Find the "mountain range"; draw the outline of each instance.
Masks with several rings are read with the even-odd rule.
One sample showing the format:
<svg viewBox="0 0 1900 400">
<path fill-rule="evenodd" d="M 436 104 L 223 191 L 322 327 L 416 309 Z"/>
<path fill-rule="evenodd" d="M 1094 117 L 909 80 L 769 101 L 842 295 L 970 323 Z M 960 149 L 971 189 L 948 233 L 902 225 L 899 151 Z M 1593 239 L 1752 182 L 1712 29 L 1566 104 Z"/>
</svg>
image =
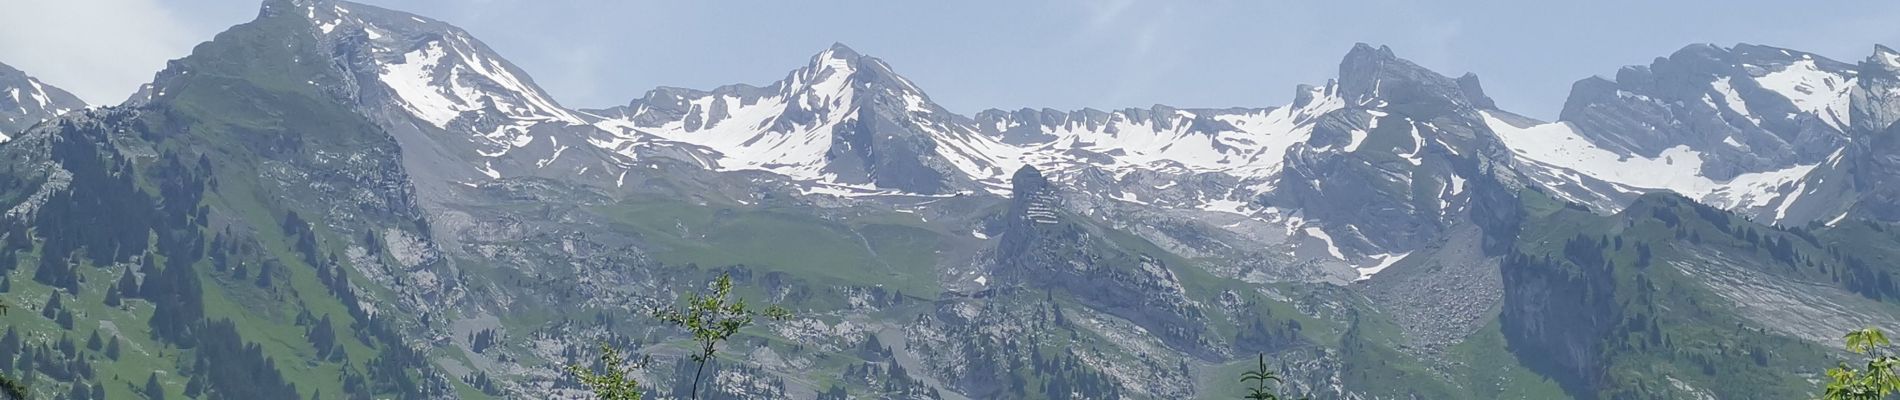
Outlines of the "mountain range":
<svg viewBox="0 0 1900 400">
<path fill-rule="evenodd" d="M 16 308 L 0 341 L 0 373 L 25 378 L 36 395 L 70 398 L 585 398 L 566 365 L 589 365 L 601 342 L 652 358 L 639 378 L 657 398 L 694 397 L 686 334 L 660 325 L 649 313 L 725 274 L 747 298 L 787 306 L 797 316 L 744 331 L 713 364 L 706 398 L 1233 398 L 1243 391 L 1234 379 L 1263 353 L 1291 390 L 1318 398 L 1790 398 L 1816 394 L 1818 373 L 1846 355 L 1838 335 L 1868 325 L 1900 330 L 1900 266 L 1900 160 L 1900 52 L 1880 46 L 1858 64 L 1766 45 L 1691 45 L 1651 63 L 1577 81 L 1556 122 L 1516 115 L 1488 97 L 1477 75 L 1447 76 L 1365 43 L 1347 50 L 1334 80 L 1296 87 L 1290 104 L 1254 108 L 992 109 L 963 115 L 940 106 L 889 63 L 835 43 L 774 82 L 701 89 L 658 87 L 610 109 L 568 108 L 468 31 L 421 16 L 338 0 L 266 0 L 256 20 L 233 27 L 172 62 L 122 105 L 96 106 L 0 64 L 1 147 L 0 298 Z"/>
</svg>

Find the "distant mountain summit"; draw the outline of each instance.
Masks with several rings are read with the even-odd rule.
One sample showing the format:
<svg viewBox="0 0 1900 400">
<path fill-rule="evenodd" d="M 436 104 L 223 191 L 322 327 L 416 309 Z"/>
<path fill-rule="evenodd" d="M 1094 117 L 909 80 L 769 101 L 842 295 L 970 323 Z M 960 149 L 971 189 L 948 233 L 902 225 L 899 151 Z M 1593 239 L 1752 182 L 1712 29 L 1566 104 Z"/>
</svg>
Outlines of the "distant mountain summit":
<svg viewBox="0 0 1900 400">
<path fill-rule="evenodd" d="M 1868 182 L 1839 176 L 1843 161 L 1864 153 L 1892 118 L 1880 117 L 1890 110 L 1883 69 L 1892 51 L 1876 45 L 1875 54 L 1858 65 L 1839 62 L 1810 53 L 1742 43 L 1733 47 L 1694 44 L 1647 66 L 1631 66 L 1619 70 L 1614 80 L 1595 76 L 1577 82 L 1557 123 L 1544 123 L 1501 111 L 1486 111 L 1487 121 L 1511 147 L 1523 171 L 1564 198 L 1608 211 L 1622 209 L 1639 194 L 1666 190 L 1682 194 L 1703 203 L 1744 213 L 1762 221 L 1794 225 L 1847 218 L 1850 204 L 1864 204 L 1847 193 Z"/>
<path fill-rule="evenodd" d="M 625 106 L 588 112 L 598 117 L 594 123 L 628 144 L 612 146 L 624 154 L 633 154 L 657 140 L 689 144 L 705 155 L 709 167 L 718 170 L 766 170 L 799 180 L 869 191 L 885 190 L 923 194 L 949 193 L 974 187 L 973 179 L 1000 177 L 1006 173 L 989 160 L 993 154 L 951 147 L 978 139 L 950 113 L 934 103 L 917 86 L 896 73 L 883 60 L 863 55 L 839 43 L 813 56 L 808 64 L 789 73 L 785 78 L 768 86 L 730 85 L 707 91 L 662 87 Z"/>
<path fill-rule="evenodd" d="M 37 79 L 4 63 L 0 63 L 0 137 L 11 137 L 38 123 L 49 120 L 66 112 L 85 108 L 86 104 L 75 96 L 57 87 L 45 84 Z"/>
<path fill-rule="evenodd" d="M 1899 267 L 1900 176 L 1900 54 L 1882 46 L 1856 65 L 1765 45 L 1691 46 L 1654 62 L 1578 82 L 1558 122 L 1517 116 L 1488 96 L 1478 75 L 1442 75 L 1382 46 L 1355 44 L 1342 56 L 1334 79 L 1294 87 L 1289 103 L 1263 107 L 948 111 L 884 61 L 834 43 L 770 84 L 653 89 L 622 106 L 584 111 L 563 106 L 528 74 L 465 31 L 438 20 L 339 0 L 268 0 L 258 16 L 194 48 L 122 105 L 91 107 L 9 68 L 0 68 L 0 115 L 10 136 L 0 156 L 0 298 L 40 306 L 0 339 L 0 363 L 31 374 L 36 393 L 95 399 L 145 390 L 214 398 L 584 398 L 566 366 L 587 366 L 603 343 L 654 360 L 637 374 L 657 395 L 741 399 L 946 398 L 1233 398 L 1232 370 L 1268 357 L 1292 390 L 1319 398 L 1790 398 L 1812 393 L 1814 372 L 1834 365 L 1840 331 L 1900 321 Z M 732 295 L 793 310 L 733 336 L 692 395 L 701 366 L 675 350 L 689 339 L 650 314 L 722 277 L 735 283 Z"/>
</svg>

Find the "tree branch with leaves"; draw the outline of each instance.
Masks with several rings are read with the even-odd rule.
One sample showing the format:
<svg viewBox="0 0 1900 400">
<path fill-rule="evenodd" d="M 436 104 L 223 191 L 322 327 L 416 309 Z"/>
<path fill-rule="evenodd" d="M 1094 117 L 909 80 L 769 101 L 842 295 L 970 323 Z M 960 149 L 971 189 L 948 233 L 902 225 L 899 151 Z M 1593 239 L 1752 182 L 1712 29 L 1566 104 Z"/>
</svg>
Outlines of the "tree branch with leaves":
<svg viewBox="0 0 1900 400">
<path fill-rule="evenodd" d="M 698 398 L 700 384 L 705 366 L 716 356 L 719 345 L 744 328 L 753 324 L 757 316 L 777 320 L 783 320 L 792 317 L 787 309 L 774 305 L 761 310 L 750 308 L 743 298 L 733 299 L 731 294 L 732 284 L 730 274 L 723 274 L 713 282 L 711 293 L 703 294 L 688 294 L 683 307 L 655 310 L 654 318 L 688 330 L 697 344 L 697 352 L 690 357 L 698 363 L 693 382 L 693 397 Z"/>
<path fill-rule="evenodd" d="M 591 369 L 577 365 L 569 365 L 568 370 L 577 376 L 579 381 L 593 392 L 599 400 L 641 400 L 643 396 L 636 379 L 632 377 L 632 371 L 640 367 L 644 362 L 627 365 L 627 361 L 621 356 L 618 350 L 610 345 L 603 343 L 601 347 L 601 355 L 598 360 L 603 366 L 605 372 L 597 373 Z"/>
<path fill-rule="evenodd" d="M 1844 362 L 1826 372 L 1832 380 L 1825 389 L 1824 400 L 1879 400 L 1900 392 L 1900 376 L 1895 369 L 1900 369 L 1900 358 L 1894 354 L 1891 343 L 1880 329 L 1870 327 L 1850 332 L 1844 336 L 1847 350 L 1856 354 L 1865 354 L 1868 358 L 1864 369 L 1856 369 Z"/>
</svg>

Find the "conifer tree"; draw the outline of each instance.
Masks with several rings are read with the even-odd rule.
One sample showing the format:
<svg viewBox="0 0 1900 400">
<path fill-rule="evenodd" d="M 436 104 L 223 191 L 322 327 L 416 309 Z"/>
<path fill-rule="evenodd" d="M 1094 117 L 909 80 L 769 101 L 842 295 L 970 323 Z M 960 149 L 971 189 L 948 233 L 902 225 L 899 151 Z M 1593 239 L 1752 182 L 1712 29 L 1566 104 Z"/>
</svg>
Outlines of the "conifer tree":
<svg viewBox="0 0 1900 400">
<path fill-rule="evenodd" d="M 144 388 L 144 392 L 147 400 L 165 400 L 164 392 L 155 372 L 150 374 Z"/>
</svg>

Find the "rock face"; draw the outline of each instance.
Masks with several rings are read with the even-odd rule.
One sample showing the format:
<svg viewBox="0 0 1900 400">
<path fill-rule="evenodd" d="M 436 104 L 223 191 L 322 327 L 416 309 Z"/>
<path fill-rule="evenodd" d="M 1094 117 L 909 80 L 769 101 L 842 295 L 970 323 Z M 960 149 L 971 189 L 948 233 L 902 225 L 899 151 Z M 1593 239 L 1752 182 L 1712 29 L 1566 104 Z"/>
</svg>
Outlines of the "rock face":
<svg viewBox="0 0 1900 400">
<path fill-rule="evenodd" d="M 1900 120 L 1900 75 L 1900 54 L 1884 46 L 1875 46 L 1873 54 L 1848 72 L 1855 77 L 1846 93 L 1848 123 L 1844 126 L 1846 136 L 1850 139 L 1804 174 L 1793 187 L 1795 193 L 1782 203 L 1779 221 L 1785 224 L 1821 222 L 1831 226 L 1851 219 L 1869 219 L 1881 221 L 1900 221 L 1900 194 L 1893 189 L 1900 180 L 1900 161 L 1894 155 L 1900 146 L 1896 140 L 1895 120 Z"/>
<path fill-rule="evenodd" d="M 1629 66 L 1618 71 L 1614 80 L 1594 76 L 1575 83 L 1558 122 L 1545 124 L 1499 111 L 1486 111 L 1486 119 L 1519 157 L 1520 168 L 1538 184 L 1568 199 L 1609 213 L 1629 204 L 1638 194 L 1670 190 L 1712 205 L 1749 214 L 1760 220 L 1794 225 L 1841 215 L 1840 195 L 1823 176 L 1829 175 L 1849 148 L 1866 144 L 1849 140 L 1883 118 L 1865 111 L 1878 95 L 1869 97 L 1866 86 L 1881 79 L 1864 64 L 1858 67 L 1800 51 L 1745 44 L 1733 46 L 1692 45 L 1646 66 Z"/>
<path fill-rule="evenodd" d="M 85 108 L 86 104 L 75 96 L 59 88 L 45 84 L 21 71 L 0 62 L 0 141 L 17 134 L 38 123 L 49 120 L 66 112 Z"/>
<path fill-rule="evenodd" d="M 508 177 L 547 177 L 611 187 L 619 185 L 629 162 L 589 143 L 601 135 L 576 112 L 562 106 L 537 85 L 529 75 L 459 28 L 421 16 L 341 1 L 306 0 L 266 8 L 264 12 L 301 17 L 301 27 L 319 43 L 318 54 L 341 68 L 343 77 L 317 86 L 350 104 L 403 144 L 404 161 L 431 199 L 438 183 L 483 181 Z"/>
<path fill-rule="evenodd" d="M 1850 181 L 1855 190 L 1862 193 L 1848 215 L 1885 221 L 1900 221 L 1900 181 L 1900 124 L 1895 123 L 1900 117 L 1900 53 L 1883 46 L 1876 46 L 1874 54 L 1859 64 L 1860 78 L 1853 91 L 1851 111 L 1855 142 L 1846 151 L 1846 168 L 1852 177 Z"/>
<path fill-rule="evenodd" d="M 1669 148 L 1684 146 L 1701 154 L 1705 176 L 1721 182 L 1741 174 L 1818 163 L 1845 144 L 1845 130 L 1849 123 L 1848 98 L 1857 76 L 1852 66 L 1811 54 L 1771 47 L 1743 44 L 1730 48 L 1695 44 L 1645 66 L 1629 66 L 1618 71 L 1614 81 L 1596 77 L 1576 82 L 1559 118 L 1601 147 L 1624 154 L 1658 157 Z"/>
<path fill-rule="evenodd" d="M 150 335 L 121 335 L 131 349 L 124 356 L 145 363 L 192 364 L 166 349 L 194 348 L 197 366 L 172 371 L 192 375 L 207 394 L 250 398 L 303 398 L 297 387 L 319 386 L 353 397 L 436 398 L 449 396 L 449 377 L 414 352 L 435 313 L 459 298 L 447 261 L 439 257 L 397 141 L 349 102 L 350 75 L 327 57 L 316 27 L 303 16 L 316 4 L 270 0 L 259 17 L 196 47 L 191 55 L 171 62 L 149 87 L 149 95 L 130 105 L 77 110 L 31 128 L 0 148 L 5 155 L 9 215 L 8 254 L 37 253 L 47 260 L 88 260 L 84 271 L 124 271 L 125 284 L 112 293 L 148 300 L 151 317 L 94 314 L 100 325 L 130 328 L 150 326 Z M 294 373 L 315 370 L 334 376 L 353 374 L 349 359 L 377 359 L 386 377 L 408 383 L 378 390 Z M 79 261 L 51 263 L 33 284 L 71 284 L 63 290 L 78 294 Z M 297 372 L 283 371 L 266 354 L 291 347 L 316 350 Z M 316 323 L 308 309 L 327 310 L 320 328 L 299 329 Z M 332 319 L 362 334 L 333 335 Z M 370 257 L 343 257 L 362 246 L 376 246 Z M 383 265 L 381 247 L 396 250 L 395 265 Z M 60 384 L 85 388 L 87 378 L 73 375 Z M 134 269 L 143 269 L 143 286 L 132 287 Z M 310 333 L 272 336 L 273 328 Z M 344 343 L 359 350 L 340 355 Z M 29 221 L 38 237 L 24 234 Z M 102 371 L 122 368 L 101 362 Z M 43 94 L 37 104 L 55 104 Z"/>
<path fill-rule="evenodd" d="M 1206 317 L 1201 309 L 1190 299 L 1173 269 L 1157 254 L 1116 242 L 1105 235 L 1102 228 L 1077 220 L 1064 210 L 1056 189 L 1035 168 L 1025 166 L 1015 174 L 1009 206 L 995 256 L 997 284 L 1017 290 L 1061 290 L 1086 301 L 1105 312 L 1127 319 L 1157 334 L 1170 345 L 1206 357 L 1218 356 L 1206 329 Z"/>
<path fill-rule="evenodd" d="M 1614 300 L 1615 281 L 1609 266 L 1596 261 L 1583 262 L 1544 255 L 1513 254 L 1500 267 L 1504 289 L 1502 307 L 1498 320 L 1507 342 L 1523 351 L 1518 352 L 1529 367 L 1557 381 L 1573 394 L 1590 393 L 1600 388 L 1607 365 L 1602 358 L 1602 338 L 1616 323 Z"/>
<path fill-rule="evenodd" d="M 1304 217 L 1325 221 L 1331 241 L 1400 254 L 1440 239 L 1447 225 L 1463 218 L 1473 196 L 1469 183 L 1487 170 L 1509 175 L 1501 166 L 1509 157 L 1478 115 L 1476 106 L 1465 94 L 1476 90 L 1476 84 L 1464 85 L 1395 56 L 1390 49 L 1359 45 L 1350 52 L 1340 66 L 1338 95 L 1347 106 L 1321 116 L 1308 143 L 1294 145 L 1286 156 L 1286 167 L 1274 190 L 1263 197 L 1269 205 L 1300 210 Z"/>
</svg>

